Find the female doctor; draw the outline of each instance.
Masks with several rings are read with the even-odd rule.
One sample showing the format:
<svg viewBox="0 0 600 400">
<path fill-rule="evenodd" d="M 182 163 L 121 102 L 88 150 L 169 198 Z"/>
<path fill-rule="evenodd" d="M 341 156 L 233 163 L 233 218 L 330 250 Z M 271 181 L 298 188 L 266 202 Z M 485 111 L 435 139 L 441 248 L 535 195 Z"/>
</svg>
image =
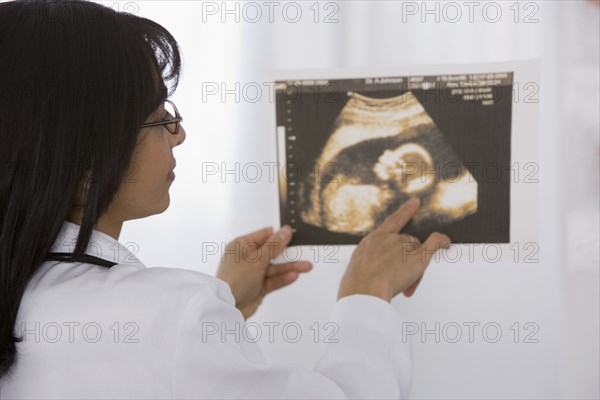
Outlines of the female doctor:
<svg viewBox="0 0 600 400">
<path fill-rule="evenodd" d="M 389 302 L 396 294 L 412 296 L 435 250 L 450 245 L 448 236 L 435 232 L 424 242 L 399 232 L 419 208 L 419 201 L 405 203 L 359 243 L 343 276 L 331 317 L 338 326 L 338 342 L 327 344 L 312 370 L 266 363 L 258 345 L 217 331 L 240 329 L 269 292 L 288 285 L 312 266 L 304 262 L 271 264 L 290 241 L 291 231 L 287 226 L 274 233 L 270 227 L 258 230 L 228 243 L 229 248 L 243 252 L 222 262 L 215 277 L 186 269 L 149 268 L 118 242 L 123 222 L 161 213 L 167 209 L 175 164 L 172 149 L 185 141 L 186 133 L 175 105 L 168 98 L 177 86 L 181 61 L 178 46 L 171 34 L 155 22 L 84 1 L 59 2 L 38 0 L 0 3 L 0 337 L 0 398 L 406 398 L 410 382 L 410 349 L 401 339 L 402 319 Z"/>
</svg>

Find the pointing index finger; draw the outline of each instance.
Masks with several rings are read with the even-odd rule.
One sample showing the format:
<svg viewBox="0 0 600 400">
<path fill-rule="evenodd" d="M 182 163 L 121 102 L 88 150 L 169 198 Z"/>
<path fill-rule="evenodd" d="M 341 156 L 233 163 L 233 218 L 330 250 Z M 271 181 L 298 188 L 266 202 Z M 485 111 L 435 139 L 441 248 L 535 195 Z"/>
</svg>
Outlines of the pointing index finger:
<svg viewBox="0 0 600 400">
<path fill-rule="evenodd" d="M 372 233 L 398 233 L 411 219 L 420 207 L 420 199 L 417 197 L 413 197 L 404 203 L 394 212 L 386 217 L 386 218 L 377 228 L 372 231 Z"/>
</svg>

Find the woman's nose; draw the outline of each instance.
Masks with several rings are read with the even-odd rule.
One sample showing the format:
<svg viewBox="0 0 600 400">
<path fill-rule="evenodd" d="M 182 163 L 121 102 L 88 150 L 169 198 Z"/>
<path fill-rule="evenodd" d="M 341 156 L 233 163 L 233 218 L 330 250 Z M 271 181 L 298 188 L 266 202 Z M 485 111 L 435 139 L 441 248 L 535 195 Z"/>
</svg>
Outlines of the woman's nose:
<svg viewBox="0 0 600 400">
<path fill-rule="evenodd" d="M 173 136 L 175 140 L 175 145 L 173 146 L 177 146 L 181 144 L 185 141 L 186 137 L 186 133 L 182 123 L 181 125 L 180 123 L 178 133 L 175 135 L 171 135 Z"/>
</svg>

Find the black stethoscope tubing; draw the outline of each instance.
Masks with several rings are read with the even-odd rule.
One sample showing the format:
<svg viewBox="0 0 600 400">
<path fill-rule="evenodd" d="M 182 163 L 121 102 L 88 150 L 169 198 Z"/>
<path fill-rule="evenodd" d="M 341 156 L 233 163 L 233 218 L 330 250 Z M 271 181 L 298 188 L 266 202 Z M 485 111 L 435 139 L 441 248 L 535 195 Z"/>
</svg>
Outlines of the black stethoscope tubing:
<svg viewBox="0 0 600 400">
<path fill-rule="evenodd" d="M 79 262 L 93 264 L 103 266 L 109 268 L 117 264 L 113 262 L 96 257 L 91 255 L 85 254 L 61 253 L 48 253 L 45 260 L 50 261 L 75 262 Z"/>
</svg>

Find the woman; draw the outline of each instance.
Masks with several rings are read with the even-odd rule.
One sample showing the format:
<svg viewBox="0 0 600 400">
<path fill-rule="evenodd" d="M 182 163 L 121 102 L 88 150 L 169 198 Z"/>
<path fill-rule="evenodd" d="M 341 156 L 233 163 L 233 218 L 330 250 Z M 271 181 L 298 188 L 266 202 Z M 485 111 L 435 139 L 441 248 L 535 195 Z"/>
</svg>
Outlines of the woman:
<svg viewBox="0 0 600 400">
<path fill-rule="evenodd" d="M 449 237 L 435 232 L 422 244 L 414 237 L 398 233 L 420 206 L 406 203 L 360 242 L 342 279 L 331 319 L 338 325 L 338 343 L 328 344 L 312 370 L 267 364 L 257 344 L 234 335 L 219 335 L 218 330 L 240 329 L 268 292 L 287 285 L 312 266 L 301 262 L 274 265 L 269 262 L 289 244 L 291 232 L 287 226 L 275 234 L 268 227 L 233 240 L 228 246 L 242 256 L 222 261 L 216 277 L 176 268 L 148 268 L 117 241 L 124 221 L 162 213 L 169 205 L 168 190 L 173 181 L 173 148 L 184 142 L 186 134 L 176 107 L 166 98 L 176 90 L 180 69 L 180 53 L 175 39 L 160 24 L 85 1 L 61 2 L 35 0 L 0 3 L 0 203 L 0 398 L 158 398 L 285 398 L 406 397 L 409 383 L 409 348 L 401 340 L 401 318 L 389 303 L 396 294 L 412 295 L 435 250 L 450 243 Z"/>
</svg>

